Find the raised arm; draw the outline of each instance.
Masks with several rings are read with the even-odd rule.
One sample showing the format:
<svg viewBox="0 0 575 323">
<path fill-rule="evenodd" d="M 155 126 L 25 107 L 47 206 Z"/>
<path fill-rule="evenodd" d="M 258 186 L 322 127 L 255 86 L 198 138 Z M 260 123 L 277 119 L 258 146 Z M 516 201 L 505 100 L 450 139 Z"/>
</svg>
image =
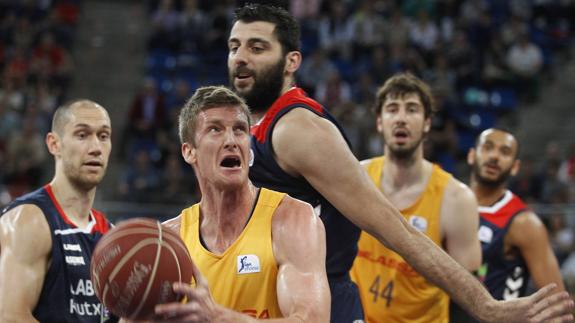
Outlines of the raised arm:
<svg viewBox="0 0 575 323">
<path fill-rule="evenodd" d="M 278 208 L 273 220 L 272 231 L 274 254 L 279 265 L 277 284 L 277 290 L 279 306 L 285 317 L 294 322 L 328 322 L 330 314 L 330 294 L 325 265 L 326 250 L 324 225 L 321 220 L 314 213 L 310 205 L 286 196 Z"/>
<path fill-rule="evenodd" d="M 479 224 L 479 218 L 477 201 L 472 191 L 464 184 L 453 178 L 448 183 L 443 200 L 441 212 L 441 225 L 444 248 L 451 257 L 466 269 L 471 272 L 477 270 L 481 264 L 481 246 L 477 235 L 477 231 Z"/>
<path fill-rule="evenodd" d="M 272 142 L 278 163 L 286 171 L 296 176 L 303 176 L 344 215 L 361 228 L 375 237 L 386 246 L 402 255 L 418 272 L 443 289 L 468 312 L 485 321 L 536 322 L 549 317 L 556 317 L 568 312 L 573 306 L 573 302 L 567 300 L 568 295 L 562 293 L 560 297 L 544 298 L 551 290 L 545 289 L 533 297 L 510 303 L 506 306 L 501 302 L 496 302 L 474 277 L 425 236 L 407 225 L 399 213 L 379 191 L 369 178 L 345 143 L 344 139 L 333 124 L 305 109 L 294 109 L 281 118 L 275 126 Z M 540 313 L 544 308 L 550 306 L 554 309 Z M 536 307 L 538 302 L 543 302 L 546 306 Z M 533 313 L 527 310 L 533 308 L 540 312 Z"/>
<path fill-rule="evenodd" d="M 565 290 L 562 279 L 557 260 L 550 245 L 546 228 L 539 218 L 532 212 L 525 212 L 516 216 L 513 221 L 509 230 L 507 238 L 510 244 L 518 249 L 525 260 L 530 274 L 535 284 L 538 289 L 550 283 L 554 283 L 558 286 L 558 290 Z"/>
<path fill-rule="evenodd" d="M 0 218 L 0 244 L 1 248 L 0 259 L 0 322 L 39 322 L 33 317 L 32 313 L 38 301 L 42 288 L 50 257 L 52 243 L 49 226 L 41 210 L 36 205 L 22 205 L 11 210 Z"/>
</svg>

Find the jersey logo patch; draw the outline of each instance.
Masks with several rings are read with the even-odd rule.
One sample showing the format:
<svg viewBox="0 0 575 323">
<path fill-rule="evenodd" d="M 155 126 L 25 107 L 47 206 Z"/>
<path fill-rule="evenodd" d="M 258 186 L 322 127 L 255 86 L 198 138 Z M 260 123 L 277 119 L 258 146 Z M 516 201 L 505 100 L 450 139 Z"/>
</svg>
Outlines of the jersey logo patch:
<svg viewBox="0 0 575 323">
<path fill-rule="evenodd" d="M 255 273 L 260 272 L 260 264 L 258 256 L 251 254 L 247 255 L 241 255 L 237 256 L 237 274 L 244 274 Z"/>
<path fill-rule="evenodd" d="M 481 225 L 478 231 L 478 238 L 480 241 L 481 242 L 487 243 L 491 243 L 493 236 L 493 231 L 491 228 Z"/>
<path fill-rule="evenodd" d="M 408 220 L 409 224 L 417 230 L 423 233 L 425 233 L 426 232 L 428 227 L 428 223 L 426 219 L 420 216 L 416 215 L 411 215 Z"/>
</svg>

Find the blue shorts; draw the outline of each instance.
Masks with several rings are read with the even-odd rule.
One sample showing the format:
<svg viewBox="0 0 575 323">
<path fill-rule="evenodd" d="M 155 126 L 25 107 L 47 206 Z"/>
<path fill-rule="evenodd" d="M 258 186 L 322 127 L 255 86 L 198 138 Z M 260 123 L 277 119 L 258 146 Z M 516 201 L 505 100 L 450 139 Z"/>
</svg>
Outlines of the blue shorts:
<svg viewBox="0 0 575 323">
<path fill-rule="evenodd" d="M 328 278 L 331 294 L 331 323 L 362 323 L 364 319 L 361 303 L 357 286 L 350 279 L 349 275 L 338 278 Z"/>
</svg>

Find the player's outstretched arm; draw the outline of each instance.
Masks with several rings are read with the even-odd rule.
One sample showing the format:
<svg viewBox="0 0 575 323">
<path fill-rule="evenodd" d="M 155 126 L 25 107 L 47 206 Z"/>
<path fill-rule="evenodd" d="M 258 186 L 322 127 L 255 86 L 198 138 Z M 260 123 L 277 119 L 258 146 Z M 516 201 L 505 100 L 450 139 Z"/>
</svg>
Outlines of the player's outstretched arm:
<svg viewBox="0 0 575 323">
<path fill-rule="evenodd" d="M 557 291 L 561 291 L 565 290 L 557 260 L 550 245 L 547 231 L 543 223 L 533 212 L 527 211 L 516 216 L 513 220 L 507 236 L 511 245 L 519 249 L 522 256 L 525 260 L 530 274 L 537 288 L 540 288 L 550 283 L 555 283 L 557 286 Z"/>
<path fill-rule="evenodd" d="M 400 214 L 376 187 L 348 148 L 342 136 L 333 124 L 305 109 L 294 109 L 281 118 L 276 124 L 272 138 L 276 159 L 283 169 L 294 176 L 302 176 L 352 222 L 375 237 L 386 246 L 402 255 L 411 266 L 429 280 L 443 289 L 468 312 L 480 320 L 497 322 L 499 318 L 510 319 L 506 322 L 525 322 L 525 313 L 535 304 L 531 301 L 504 303 L 495 301 L 480 283 L 466 270 L 424 235 L 413 229 L 405 222 Z M 555 310 L 552 317 L 559 317 L 573 307 L 573 302 L 567 299 L 543 298 L 547 301 L 558 302 L 549 305 Z M 517 313 L 522 311 L 524 315 L 508 316 L 509 312 Z"/>
<path fill-rule="evenodd" d="M 49 226 L 41 210 L 36 205 L 22 205 L 11 210 L 0 218 L 0 322 L 39 322 L 33 317 L 32 313 L 39 299 L 48 265 L 52 244 Z"/>
</svg>

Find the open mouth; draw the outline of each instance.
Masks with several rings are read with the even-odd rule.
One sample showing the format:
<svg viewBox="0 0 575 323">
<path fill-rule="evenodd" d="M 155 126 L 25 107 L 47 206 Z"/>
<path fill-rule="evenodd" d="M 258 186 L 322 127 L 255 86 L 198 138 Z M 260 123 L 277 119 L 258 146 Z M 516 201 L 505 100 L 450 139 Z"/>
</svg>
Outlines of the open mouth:
<svg viewBox="0 0 575 323">
<path fill-rule="evenodd" d="M 399 129 L 395 131 L 394 130 L 393 136 L 400 139 L 404 139 L 408 138 L 409 134 L 407 130 L 403 129 Z"/>
<path fill-rule="evenodd" d="M 241 162 L 239 158 L 237 157 L 225 157 L 220 164 L 220 166 L 228 168 L 236 168 L 241 166 Z"/>
<path fill-rule="evenodd" d="M 87 161 L 89 162 L 85 162 L 84 165 L 94 167 L 101 167 L 104 165 L 101 162 L 97 161 Z"/>
<path fill-rule="evenodd" d="M 241 80 L 243 80 L 249 78 L 253 76 L 253 72 L 247 68 L 243 67 L 239 67 L 236 71 L 234 76 L 238 79 Z"/>
</svg>

